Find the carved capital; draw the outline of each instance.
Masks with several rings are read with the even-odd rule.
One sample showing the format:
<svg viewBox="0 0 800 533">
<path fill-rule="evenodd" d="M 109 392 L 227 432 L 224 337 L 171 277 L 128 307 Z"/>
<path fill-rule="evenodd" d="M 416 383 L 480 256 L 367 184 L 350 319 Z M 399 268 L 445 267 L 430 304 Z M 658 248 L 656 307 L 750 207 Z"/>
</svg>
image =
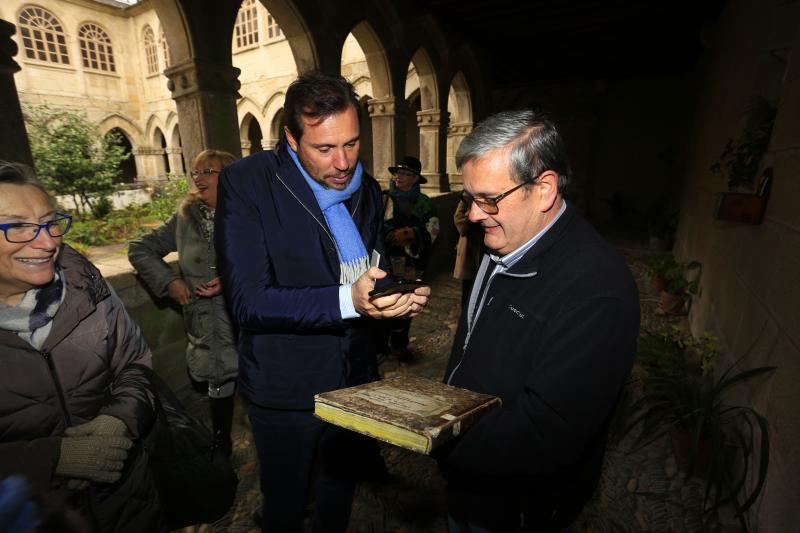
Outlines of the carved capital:
<svg viewBox="0 0 800 533">
<path fill-rule="evenodd" d="M 417 119 L 417 123 L 419 127 L 439 127 L 442 122 L 442 111 L 433 109 L 435 110 L 428 110 L 420 111 L 416 113 Z"/>
<path fill-rule="evenodd" d="M 449 136 L 465 136 L 471 132 L 473 128 L 472 123 L 454 123 L 449 126 L 447 132 Z"/>
<path fill-rule="evenodd" d="M 241 85 L 238 78 L 241 71 L 236 67 L 201 61 L 191 61 L 173 66 L 163 71 L 168 78 L 167 86 L 175 99 L 193 95 L 199 92 L 207 91 L 232 94 L 236 99 L 240 97 L 238 91 Z"/>
<path fill-rule="evenodd" d="M 394 97 L 389 98 L 379 99 L 372 99 L 368 100 L 368 112 L 370 117 L 389 116 L 394 116 L 396 108 Z"/>
<path fill-rule="evenodd" d="M 244 150 L 248 150 L 252 148 L 252 142 L 248 140 L 242 139 L 240 139 L 241 147 Z"/>
</svg>

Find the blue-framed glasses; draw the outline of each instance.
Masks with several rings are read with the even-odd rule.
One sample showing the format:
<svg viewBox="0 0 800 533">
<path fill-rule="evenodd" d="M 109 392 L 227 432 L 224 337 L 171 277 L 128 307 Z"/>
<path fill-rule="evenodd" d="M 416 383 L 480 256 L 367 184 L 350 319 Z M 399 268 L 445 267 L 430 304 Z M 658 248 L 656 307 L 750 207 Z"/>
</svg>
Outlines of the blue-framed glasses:
<svg viewBox="0 0 800 533">
<path fill-rule="evenodd" d="M 30 242 L 36 239 L 42 229 L 45 229 L 50 236 L 54 238 L 64 236 L 69 230 L 72 223 L 72 216 L 67 214 L 60 213 L 56 213 L 56 218 L 41 224 L 24 222 L 6 223 L 0 224 L 0 228 L 3 232 L 7 241 L 11 243 L 25 243 Z"/>
</svg>

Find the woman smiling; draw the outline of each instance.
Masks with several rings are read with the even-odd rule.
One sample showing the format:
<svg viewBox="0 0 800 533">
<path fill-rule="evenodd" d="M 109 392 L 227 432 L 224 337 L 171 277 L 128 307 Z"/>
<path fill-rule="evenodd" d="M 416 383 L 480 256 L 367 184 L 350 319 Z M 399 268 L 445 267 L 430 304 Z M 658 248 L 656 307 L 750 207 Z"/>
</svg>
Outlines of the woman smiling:
<svg viewBox="0 0 800 533">
<path fill-rule="evenodd" d="M 147 433 L 154 419 L 153 394 L 142 367 L 151 365 L 151 353 L 138 328 L 94 265 L 61 241 L 70 228 L 71 216 L 56 211 L 54 200 L 26 167 L 0 162 L 0 355 L 0 478 L 15 474 L 23 474 L 48 501 L 62 501 L 102 532 L 163 531 L 163 521 L 156 493 L 139 439 Z"/>
</svg>

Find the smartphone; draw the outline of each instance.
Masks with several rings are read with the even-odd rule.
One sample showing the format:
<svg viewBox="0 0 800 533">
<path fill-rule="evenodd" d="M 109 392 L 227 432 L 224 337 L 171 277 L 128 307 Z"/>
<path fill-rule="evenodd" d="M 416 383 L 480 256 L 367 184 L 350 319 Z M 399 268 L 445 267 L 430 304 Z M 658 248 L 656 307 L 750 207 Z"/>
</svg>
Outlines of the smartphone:
<svg viewBox="0 0 800 533">
<path fill-rule="evenodd" d="M 384 296 L 401 292 L 413 292 L 416 288 L 428 286 L 427 283 L 419 281 L 402 280 L 398 280 L 383 287 L 372 290 L 369 294 L 370 297 Z"/>
</svg>

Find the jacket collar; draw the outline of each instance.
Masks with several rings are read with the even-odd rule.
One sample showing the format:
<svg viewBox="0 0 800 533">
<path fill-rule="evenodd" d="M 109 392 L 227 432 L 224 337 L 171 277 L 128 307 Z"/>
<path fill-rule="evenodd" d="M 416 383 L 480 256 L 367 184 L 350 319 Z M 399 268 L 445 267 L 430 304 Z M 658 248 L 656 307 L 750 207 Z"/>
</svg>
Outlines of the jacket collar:
<svg viewBox="0 0 800 533">
<path fill-rule="evenodd" d="M 510 268 L 505 273 L 512 276 L 527 276 L 538 271 L 541 256 L 556 243 L 561 240 L 562 236 L 572 221 L 575 215 L 574 207 L 568 202 L 565 211 L 552 227 L 544 234 L 538 242 Z"/>
</svg>

